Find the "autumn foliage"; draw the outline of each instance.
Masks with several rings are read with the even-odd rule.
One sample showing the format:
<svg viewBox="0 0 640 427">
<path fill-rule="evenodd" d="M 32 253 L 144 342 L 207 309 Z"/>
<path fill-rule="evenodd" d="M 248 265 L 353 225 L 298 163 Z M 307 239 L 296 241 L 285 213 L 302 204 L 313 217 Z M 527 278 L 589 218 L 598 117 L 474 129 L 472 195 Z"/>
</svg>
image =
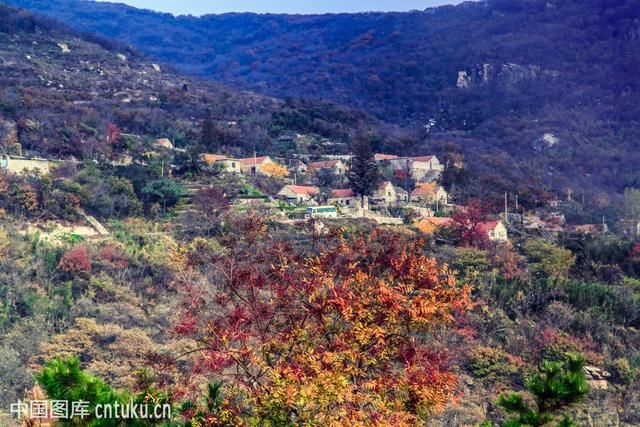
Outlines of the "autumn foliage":
<svg viewBox="0 0 640 427">
<path fill-rule="evenodd" d="M 420 242 L 403 242 L 400 237 L 380 230 L 367 237 L 347 238 L 338 232 L 324 242 L 324 247 L 315 254 L 302 254 L 287 242 L 271 241 L 264 234 L 251 242 L 230 239 L 221 253 L 213 253 L 204 261 L 202 252 L 191 254 L 186 249 L 177 254 L 186 298 L 174 332 L 197 343 L 193 378 L 200 376 L 222 383 L 226 399 L 222 409 L 206 416 L 215 426 L 229 421 L 240 425 L 257 421 L 262 425 L 413 425 L 431 413 L 441 410 L 455 396 L 457 379 L 448 366 L 445 351 L 433 337 L 435 332 L 453 324 L 455 316 L 464 310 L 469 300 L 469 289 L 459 286 L 447 268 L 422 255 Z M 259 221 L 244 221 L 237 223 L 254 229 L 249 235 L 259 233 L 264 229 Z"/>
<path fill-rule="evenodd" d="M 263 175 L 270 176 L 276 178 L 284 178 L 288 176 L 289 172 L 285 166 L 274 163 L 268 163 L 261 167 L 261 172 Z"/>
<path fill-rule="evenodd" d="M 69 273 L 89 273 L 91 270 L 91 255 L 88 247 L 83 245 L 78 245 L 73 248 L 64 254 L 58 265 L 59 270 Z"/>
<path fill-rule="evenodd" d="M 487 233 L 483 230 L 482 225 L 487 219 L 486 209 L 479 200 L 473 199 L 465 206 L 457 209 L 453 217 L 453 223 L 451 227 L 454 234 L 460 245 L 468 247 L 485 248 L 489 246 L 489 239 Z"/>
</svg>

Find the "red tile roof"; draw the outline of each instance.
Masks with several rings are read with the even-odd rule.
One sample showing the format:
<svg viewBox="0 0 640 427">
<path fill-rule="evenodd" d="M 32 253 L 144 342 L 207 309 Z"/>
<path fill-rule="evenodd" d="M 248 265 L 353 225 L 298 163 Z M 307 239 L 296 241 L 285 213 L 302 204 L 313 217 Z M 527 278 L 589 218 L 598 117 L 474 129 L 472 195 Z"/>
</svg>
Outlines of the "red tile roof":
<svg viewBox="0 0 640 427">
<path fill-rule="evenodd" d="M 488 234 L 496 228 L 500 221 L 486 221 L 488 222 L 483 222 L 478 224 L 479 230 L 483 232 Z"/>
<path fill-rule="evenodd" d="M 396 155 L 384 154 L 377 153 L 374 155 L 374 159 L 377 161 L 390 160 L 396 159 L 400 158 Z"/>
<path fill-rule="evenodd" d="M 225 160 L 227 159 L 227 156 L 223 155 L 211 154 L 203 153 L 202 156 L 203 160 L 207 162 L 208 164 L 212 164 L 218 161 Z"/>
<path fill-rule="evenodd" d="M 289 189 L 294 193 L 303 195 L 312 196 L 318 194 L 320 192 L 318 188 L 313 186 L 306 186 L 286 185 L 288 186 L 284 187 Z"/>
<path fill-rule="evenodd" d="M 420 162 L 428 162 L 432 160 L 434 156 L 430 155 L 432 156 L 420 156 L 411 158 L 415 161 Z"/>
<path fill-rule="evenodd" d="M 423 196 L 428 195 L 435 195 L 437 192 L 437 186 L 434 184 L 424 184 L 415 188 L 411 195 L 415 197 Z"/>
<path fill-rule="evenodd" d="M 352 189 L 336 189 L 331 191 L 331 197 L 334 198 L 348 198 L 355 197 L 355 195 Z"/>
<path fill-rule="evenodd" d="M 436 229 L 446 227 L 452 225 L 454 221 L 452 218 L 444 217 L 427 217 L 416 223 L 416 227 L 423 232 L 428 233 L 433 233 Z"/>
<path fill-rule="evenodd" d="M 256 164 L 260 165 L 266 161 L 271 159 L 267 156 L 262 156 L 264 157 L 255 157 L 239 159 L 239 162 L 244 165 L 248 165 L 250 166 Z"/>
</svg>

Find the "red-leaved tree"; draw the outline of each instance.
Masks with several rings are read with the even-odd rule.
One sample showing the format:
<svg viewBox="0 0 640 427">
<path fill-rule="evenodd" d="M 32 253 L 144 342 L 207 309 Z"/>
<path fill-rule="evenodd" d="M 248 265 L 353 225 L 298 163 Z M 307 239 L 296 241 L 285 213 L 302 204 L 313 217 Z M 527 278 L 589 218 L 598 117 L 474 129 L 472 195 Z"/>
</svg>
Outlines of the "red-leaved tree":
<svg viewBox="0 0 640 427">
<path fill-rule="evenodd" d="M 174 256 L 179 279 L 185 298 L 173 331 L 180 336 L 192 339 L 195 347 L 187 353 L 197 356 L 189 379 L 203 378 L 221 383 L 224 399 L 204 410 L 203 418 L 214 425 L 257 423 L 261 425 L 411 425 L 441 409 L 455 396 L 457 380 L 447 363 L 446 351 L 433 337 L 435 332 L 453 325 L 455 316 L 469 305 L 469 289 L 457 285 L 453 275 L 433 259 L 421 255 L 421 242 L 409 242 L 397 235 L 378 230 L 367 236 L 346 238 L 341 233 L 331 234 L 315 254 L 310 255 L 286 242 L 272 240 L 258 217 L 236 219 L 234 225 L 239 228 L 222 240 L 224 248 L 204 256 L 202 251 L 192 255 L 185 247 Z"/>
<path fill-rule="evenodd" d="M 91 256 L 89 248 L 84 245 L 79 245 L 74 247 L 63 255 L 58 265 L 59 270 L 69 273 L 89 273 L 91 270 Z"/>
<path fill-rule="evenodd" d="M 117 145 L 120 141 L 121 136 L 121 132 L 120 128 L 116 125 L 112 123 L 108 123 L 107 125 L 106 132 L 106 139 L 107 143 L 113 145 Z"/>
<path fill-rule="evenodd" d="M 468 247 L 485 248 L 489 245 L 489 237 L 487 233 L 483 228 L 483 223 L 487 221 L 487 216 L 486 211 L 481 202 L 477 199 L 471 199 L 466 206 L 458 208 L 453 217 L 453 223 L 451 227 L 454 235 L 460 245 Z"/>
</svg>

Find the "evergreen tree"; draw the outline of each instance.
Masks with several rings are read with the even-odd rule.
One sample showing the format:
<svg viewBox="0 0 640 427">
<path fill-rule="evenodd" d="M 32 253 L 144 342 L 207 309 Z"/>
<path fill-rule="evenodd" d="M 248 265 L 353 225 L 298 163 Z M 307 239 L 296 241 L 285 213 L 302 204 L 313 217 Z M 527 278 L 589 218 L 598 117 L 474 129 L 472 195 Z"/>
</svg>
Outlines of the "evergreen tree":
<svg viewBox="0 0 640 427">
<path fill-rule="evenodd" d="M 372 195 L 378 187 L 380 180 L 380 176 L 371 146 L 368 140 L 364 138 L 357 138 L 354 142 L 352 147 L 353 151 L 353 155 L 349 171 L 347 173 L 347 177 L 351 188 L 361 199 L 361 205 L 364 210 L 364 198 Z"/>
<path fill-rule="evenodd" d="M 97 415 L 104 416 L 104 412 L 96 414 L 96 406 L 104 409 L 106 405 L 128 405 L 132 402 L 139 405 L 158 405 L 169 404 L 169 399 L 165 394 L 160 393 L 149 387 L 136 394 L 117 390 L 99 378 L 83 371 L 77 357 L 63 359 L 59 357 L 46 363 L 42 371 L 36 374 L 35 378 L 46 394 L 46 399 L 67 402 L 67 407 L 71 412 L 74 402 L 87 402 L 86 414 L 83 418 L 77 414 L 72 418 L 70 413 L 68 419 L 59 419 L 55 424 L 61 427 L 73 427 L 77 426 L 96 427 L 118 427 L 126 425 L 130 427 L 172 426 L 171 421 L 162 419 L 118 419 L 114 416 L 98 418 Z"/>
<path fill-rule="evenodd" d="M 219 141 L 217 137 L 217 132 L 216 125 L 214 121 L 213 116 L 209 108 L 208 110 L 207 108 L 204 120 L 202 124 L 201 137 L 201 144 L 208 149 L 214 151 L 219 148 Z"/>
<path fill-rule="evenodd" d="M 497 403 L 507 411 L 515 415 L 515 418 L 509 419 L 503 427 L 533 427 L 546 426 L 567 427 L 578 426 L 573 419 L 563 414 L 562 410 L 568 406 L 580 400 L 587 395 L 590 389 L 584 371 L 585 360 L 583 356 L 574 354 L 567 354 L 566 361 L 562 362 L 545 361 L 541 364 L 539 373 L 529 379 L 526 383 L 527 390 L 534 396 L 536 404 L 534 408 L 526 402 L 521 393 L 515 393 L 500 396 Z"/>
</svg>

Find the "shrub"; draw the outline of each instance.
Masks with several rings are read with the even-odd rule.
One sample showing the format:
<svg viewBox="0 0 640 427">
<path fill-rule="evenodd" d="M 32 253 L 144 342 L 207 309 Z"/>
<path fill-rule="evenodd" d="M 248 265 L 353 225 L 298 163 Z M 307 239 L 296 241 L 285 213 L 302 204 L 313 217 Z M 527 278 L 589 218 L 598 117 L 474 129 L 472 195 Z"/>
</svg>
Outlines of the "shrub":
<svg viewBox="0 0 640 427">
<path fill-rule="evenodd" d="M 63 255 L 58 265 L 59 270 L 69 273 L 89 273 L 91 270 L 91 256 L 89 248 L 83 245 L 80 245 L 73 248 Z"/>
<path fill-rule="evenodd" d="M 469 359 L 469 368 L 474 375 L 481 378 L 486 378 L 494 380 L 504 380 L 509 376 L 517 373 L 523 363 L 520 359 L 510 355 L 502 350 L 497 348 L 482 347 L 478 347 L 471 352 Z"/>
<path fill-rule="evenodd" d="M 611 373 L 611 380 L 617 383 L 624 385 L 629 385 L 634 382 L 638 375 L 638 370 L 632 366 L 626 358 L 619 358 L 612 361 L 609 361 L 606 365 L 607 370 Z"/>
</svg>

